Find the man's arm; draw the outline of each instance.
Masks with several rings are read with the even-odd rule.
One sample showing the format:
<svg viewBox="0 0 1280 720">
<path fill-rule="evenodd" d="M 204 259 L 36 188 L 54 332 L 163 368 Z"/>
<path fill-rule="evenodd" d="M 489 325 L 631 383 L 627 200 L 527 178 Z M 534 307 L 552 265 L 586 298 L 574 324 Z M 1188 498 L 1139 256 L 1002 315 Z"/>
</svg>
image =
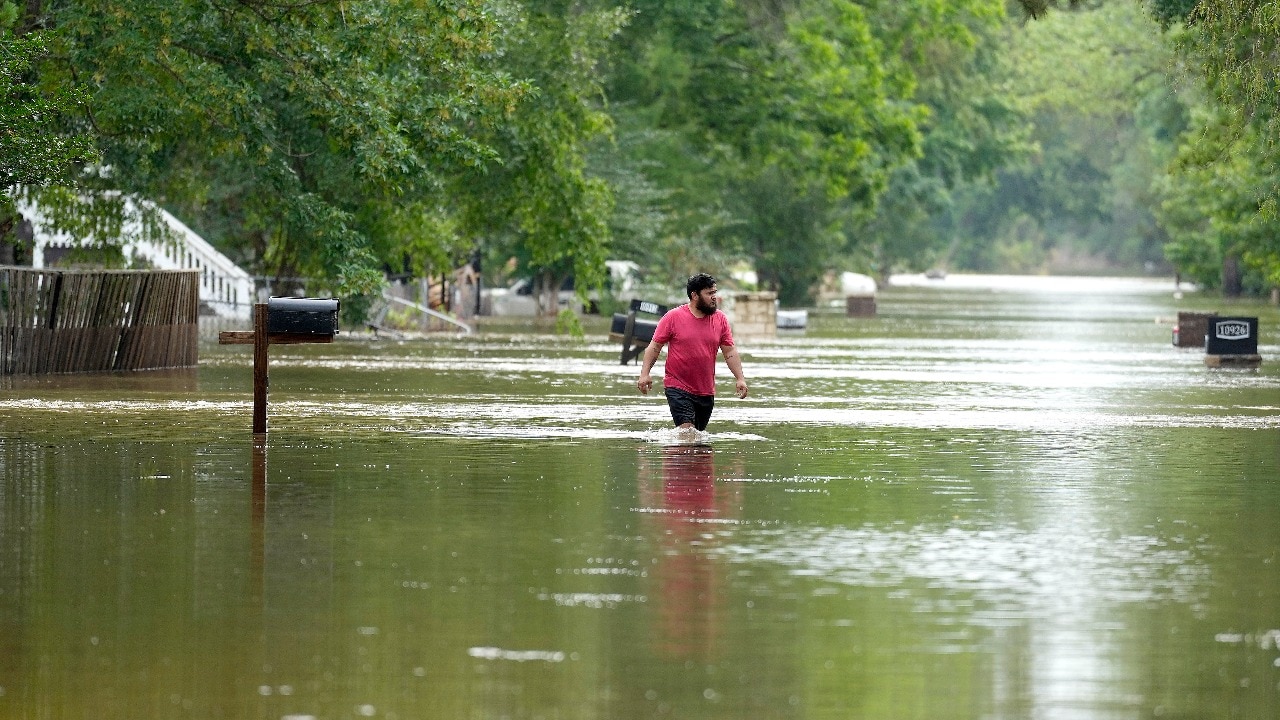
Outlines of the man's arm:
<svg viewBox="0 0 1280 720">
<path fill-rule="evenodd" d="M 645 349 L 642 360 L 640 375 L 637 381 L 637 387 L 642 394 L 647 394 L 651 388 L 653 384 L 650 374 L 651 369 L 656 362 L 665 344 L 650 342 Z"/>
<path fill-rule="evenodd" d="M 726 364 L 733 375 L 735 379 L 736 391 L 737 396 L 741 399 L 746 397 L 748 393 L 748 388 L 743 371 L 741 359 L 736 347 L 732 345 L 722 345 L 720 349 L 724 357 Z"/>
</svg>

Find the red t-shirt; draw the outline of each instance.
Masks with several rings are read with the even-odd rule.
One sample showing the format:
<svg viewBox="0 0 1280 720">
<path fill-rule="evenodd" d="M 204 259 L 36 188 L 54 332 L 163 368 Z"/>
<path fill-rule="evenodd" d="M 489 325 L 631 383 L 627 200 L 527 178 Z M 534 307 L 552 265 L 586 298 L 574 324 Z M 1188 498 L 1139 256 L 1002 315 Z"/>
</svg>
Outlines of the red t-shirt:
<svg viewBox="0 0 1280 720">
<path fill-rule="evenodd" d="M 665 364 L 663 383 L 665 387 L 675 387 L 695 395 L 714 395 L 716 355 L 720 347 L 734 345 L 729 323 L 726 316 L 718 310 L 700 319 L 694 315 L 689 305 L 685 304 L 668 311 L 660 320 L 653 335 L 653 342 L 662 345 L 667 345 L 667 358 Z"/>
</svg>

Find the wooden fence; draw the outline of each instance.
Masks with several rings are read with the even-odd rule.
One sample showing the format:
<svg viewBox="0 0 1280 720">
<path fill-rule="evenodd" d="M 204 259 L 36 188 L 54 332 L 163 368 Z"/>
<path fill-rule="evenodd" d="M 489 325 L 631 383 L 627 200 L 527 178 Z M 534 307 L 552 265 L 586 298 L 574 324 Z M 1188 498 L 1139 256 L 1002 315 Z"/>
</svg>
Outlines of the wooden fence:
<svg viewBox="0 0 1280 720">
<path fill-rule="evenodd" d="M 199 276 L 197 271 L 79 271 L 0 267 L 0 375 L 120 371 L 194 366 L 197 362 Z"/>
</svg>

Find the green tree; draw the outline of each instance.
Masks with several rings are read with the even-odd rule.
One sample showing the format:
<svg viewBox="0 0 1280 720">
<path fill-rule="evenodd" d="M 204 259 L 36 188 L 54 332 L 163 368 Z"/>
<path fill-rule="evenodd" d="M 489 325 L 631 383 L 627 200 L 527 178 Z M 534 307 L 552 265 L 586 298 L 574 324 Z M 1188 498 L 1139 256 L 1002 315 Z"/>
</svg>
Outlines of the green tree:
<svg viewBox="0 0 1280 720">
<path fill-rule="evenodd" d="M 1280 220 L 1268 208 L 1280 183 L 1273 146 L 1258 136 L 1260 129 L 1249 126 L 1241 127 L 1230 109 L 1203 102 L 1194 108 L 1192 129 L 1185 134 L 1177 155 L 1161 182 L 1163 202 L 1160 220 L 1171 237 L 1164 251 L 1183 276 L 1205 287 L 1220 289 L 1226 294 L 1257 293 L 1280 284 L 1280 265 L 1274 236 L 1280 232 Z"/>
<path fill-rule="evenodd" d="M 1160 201 L 1151 188 L 1151 179 L 1172 154 L 1173 138 L 1185 125 L 1185 110 L 1173 92 L 1173 51 L 1138 4 L 1121 2 L 1057 13 L 1018 29 L 1010 38 L 1011 102 L 1021 104 L 1030 114 L 1035 152 L 995 173 L 993 192 L 966 189 L 957 193 L 958 203 L 948 214 L 957 266 L 975 270 L 1101 272 L 1119 268 L 1131 271 L 1161 263 L 1164 233 L 1155 220 Z"/>
<path fill-rule="evenodd" d="M 507 35 L 500 47 L 508 71 L 530 81 L 532 89 L 517 105 L 510 122 L 495 127 L 487 142 L 496 148 L 503 162 L 467 176 L 470 196 L 469 225 L 491 245 L 485 251 L 492 258 L 516 257 L 521 271 L 532 274 L 543 313 L 555 314 L 554 292 L 572 275 L 580 292 L 603 284 L 613 198 L 606 181 L 587 172 L 589 147 L 611 131 L 611 120 L 603 108 L 602 69 L 611 41 L 625 22 L 625 15 L 615 8 L 563 0 L 508 7 Z"/>
<path fill-rule="evenodd" d="M 44 83 L 66 87 L 80 77 L 89 89 L 93 123 L 109 173 L 101 185 L 152 197 L 176 209 L 220 245 L 261 271 L 322 278 L 343 292 L 362 292 L 379 286 L 383 262 L 422 241 L 416 228 L 427 225 L 428 234 L 447 232 L 449 212 L 439 198 L 465 174 L 496 159 L 495 151 L 477 138 L 488 126 L 505 120 L 527 87 L 501 71 L 495 52 L 500 25 L 480 0 L 284 4 L 185 0 L 86 0 L 77 3 L 27 2 L 28 19 L 56 28 L 60 41 L 40 73 Z"/>
<path fill-rule="evenodd" d="M 781 82 L 772 89 L 765 121 L 757 127 L 741 154 L 755 163 L 735 196 L 745 203 L 740 215 L 749 219 L 738 233 L 765 287 L 777 291 L 784 305 L 808 304 L 824 270 L 832 266 L 844 242 L 837 228 L 840 215 L 869 214 L 888 187 L 894 170 L 919 154 L 925 108 L 911 99 L 915 79 L 895 57 L 897 27 L 851 3 L 836 2 L 798 6 L 778 47 L 779 62 L 773 74 Z"/>
<path fill-rule="evenodd" d="M 52 85 L 42 81 L 36 70 L 40 62 L 50 54 L 50 41 L 45 33 L 32 32 L 22 23 L 19 7 L 8 1 L 0 5 L 0 248 L 5 248 L 5 260 L 12 263 L 16 239 L 11 233 L 17 220 L 14 198 L 24 187 L 73 182 L 86 163 L 96 160 L 96 150 L 85 126 L 85 95 L 76 85 Z"/>
<path fill-rule="evenodd" d="M 1146 6 L 1151 15 L 1166 29 L 1177 24 L 1182 24 L 1190 20 L 1199 0 L 1147 0 Z"/>
<path fill-rule="evenodd" d="M 1044 18 L 1051 8 L 1072 9 L 1099 5 L 1106 0 L 1016 0 L 1016 4 L 1030 17 L 1034 19 Z"/>
<path fill-rule="evenodd" d="M 931 265 L 949 265 L 956 242 L 947 220 L 954 207 L 956 189 L 989 180 L 995 171 L 1030 153 L 1028 118 L 1015 97 L 1008 94 L 1007 21 L 1001 1 L 935 4 L 925 30 L 898 30 L 904 40 L 899 52 L 916 79 L 915 97 L 928 108 L 928 116 L 919 124 L 923 137 L 920 156 L 896 169 L 875 213 L 863 219 L 855 216 L 847 229 L 849 264 L 884 276 L 893 271 L 925 269 Z"/>
<path fill-rule="evenodd" d="M 658 243 L 660 254 L 685 257 L 693 266 L 680 270 L 707 269 L 708 260 L 726 260 L 739 252 L 753 261 L 765 286 L 777 289 L 785 303 L 802 302 L 841 243 L 835 228 L 838 211 L 869 210 L 887 186 L 891 171 L 918 152 L 923 108 L 910 100 L 913 79 L 886 52 L 886 38 L 876 37 L 871 8 L 846 0 L 798 0 L 780 3 L 727 3 L 710 0 L 673 5 L 649 0 L 637 3 L 634 21 L 624 33 L 610 76 L 610 98 L 627 130 L 634 128 L 641 160 L 629 166 L 665 191 L 656 234 L 703 239 L 704 253 L 679 241 Z"/>
<path fill-rule="evenodd" d="M 1171 166 L 1163 187 L 1166 193 L 1164 222 L 1172 238 L 1168 255 L 1179 269 L 1203 283 L 1230 294 L 1280 285 L 1280 209 L 1276 199 L 1280 189 L 1280 146 L 1275 139 L 1280 127 L 1280 83 L 1275 76 L 1280 68 L 1280 23 L 1267 2 L 1243 1 L 1198 4 L 1188 13 L 1182 3 L 1167 0 L 1153 3 L 1155 14 L 1169 26 L 1190 71 L 1188 84 L 1204 83 L 1206 99 L 1197 109 L 1194 125 L 1181 137 L 1177 162 Z"/>
</svg>

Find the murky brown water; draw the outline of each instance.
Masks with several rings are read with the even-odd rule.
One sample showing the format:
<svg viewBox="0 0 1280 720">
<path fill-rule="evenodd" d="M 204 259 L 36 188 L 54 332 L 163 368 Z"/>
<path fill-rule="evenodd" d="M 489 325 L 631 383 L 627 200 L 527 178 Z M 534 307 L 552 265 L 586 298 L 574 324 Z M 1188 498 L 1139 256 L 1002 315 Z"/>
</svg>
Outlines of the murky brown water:
<svg viewBox="0 0 1280 720">
<path fill-rule="evenodd" d="M 0 718 L 870 718 L 1260 718 L 1280 715 L 1280 352 L 1275 308 L 1194 297 L 1175 300 L 1170 282 L 955 277 L 881 292 L 879 318 L 850 320 L 836 310 L 813 314 L 806 333 L 742 344 L 753 396 L 740 402 L 725 389 L 712 422 L 712 448 L 671 447 L 663 400 L 639 397 L 600 325 L 585 344 L 529 333 L 272 348 L 270 445 L 256 455 L 249 440 L 251 364 L 246 348 L 205 346 L 196 372 L 6 380 L 0 395 Z M 1207 370 L 1198 351 L 1172 349 L 1168 321 L 1180 308 L 1262 316 L 1261 370 Z"/>
</svg>

